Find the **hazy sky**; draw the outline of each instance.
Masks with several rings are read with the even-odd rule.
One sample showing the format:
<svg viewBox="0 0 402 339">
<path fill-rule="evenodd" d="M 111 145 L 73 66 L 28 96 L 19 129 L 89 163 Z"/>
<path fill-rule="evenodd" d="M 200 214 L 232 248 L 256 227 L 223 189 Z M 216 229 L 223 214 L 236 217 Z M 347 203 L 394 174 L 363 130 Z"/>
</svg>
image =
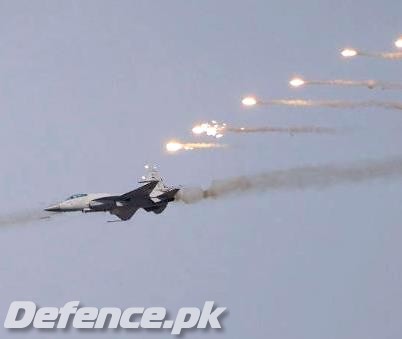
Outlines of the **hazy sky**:
<svg viewBox="0 0 402 339">
<path fill-rule="evenodd" d="M 0 172 L 0 214 L 44 207 L 77 192 L 124 192 L 135 188 L 145 163 L 158 164 L 168 184 L 207 185 L 214 179 L 305 165 L 354 163 L 364 159 L 385 159 L 402 153 L 402 112 L 374 108 L 344 109 L 273 107 L 245 110 L 240 105 L 241 96 L 250 92 L 271 99 L 296 98 L 328 100 L 401 100 L 402 92 L 313 86 L 294 91 L 286 83 L 296 73 L 311 79 L 370 79 L 401 82 L 401 62 L 362 58 L 343 60 L 338 56 L 341 47 L 350 46 L 372 51 L 394 50 L 393 41 L 402 31 L 400 1 L 351 0 L 347 1 L 211 1 L 0 1 L 0 141 L 2 153 Z M 107 214 L 68 214 L 48 220 L 0 229 L 0 321 L 2 325 L 11 300 L 31 300 L 42 306 L 62 306 L 66 301 L 77 300 L 88 306 L 166 306 L 172 314 L 181 306 L 200 306 L 209 299 L 229 308 L 223 331 L 193 331 L 185 337 L 310 339 L 377 338 L 398 339 L 402 337 L 401 201 L 402 180 L 379 180 L 318 190 L 257 193 L 205 201 L 193 205 L 171 204 L 161 216 L 140 211 L 127 223 L 105 223 L 114 218 Z M 193 142 L 189 130 L 194 122 L 212 119 L 240 125 L 320 125 L 348 130 L 344 135 L 229 135 L 223 140 L 231 147 L 170 155 L 164 152 L 164 143 L 172 137 Z M 0 328 L 0 337 L 27 338 L 140 336 L 167 337 L 166 331 L 116 332 L 45 331 L 10 332 Z"/>
</svg>

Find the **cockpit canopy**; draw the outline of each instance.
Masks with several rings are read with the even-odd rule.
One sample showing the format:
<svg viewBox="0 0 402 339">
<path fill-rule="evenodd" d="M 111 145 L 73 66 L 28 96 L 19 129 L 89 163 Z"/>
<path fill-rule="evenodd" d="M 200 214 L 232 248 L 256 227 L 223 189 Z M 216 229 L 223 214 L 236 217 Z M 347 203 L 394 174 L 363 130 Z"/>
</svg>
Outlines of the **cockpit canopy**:
<svg viewBox="0 0 402 339">
<path fill-rule="evenodd" d="M 69 200 L 78 198 L 87 196 L 89 194 L 85 194 L 81 193 L 79 194 L 75 194 L 67 198 L 66 200 Z"/>
</svg>

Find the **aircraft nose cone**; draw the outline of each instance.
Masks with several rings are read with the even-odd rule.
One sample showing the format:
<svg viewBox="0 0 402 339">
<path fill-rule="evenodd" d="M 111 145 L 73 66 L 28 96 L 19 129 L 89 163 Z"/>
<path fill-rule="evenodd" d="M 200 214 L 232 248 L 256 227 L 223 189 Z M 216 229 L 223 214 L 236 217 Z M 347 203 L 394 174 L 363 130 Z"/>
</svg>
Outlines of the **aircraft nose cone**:
<svg viewBox="0 0 402 339">
<path fill-rule="evenodd" d="M 57 212 L 61 211 L 60 206 L 61 205 L 56 204 L 58 205 L 52 205 L 44 209 L 45 211 L 52 212 Z"/>
</svg>

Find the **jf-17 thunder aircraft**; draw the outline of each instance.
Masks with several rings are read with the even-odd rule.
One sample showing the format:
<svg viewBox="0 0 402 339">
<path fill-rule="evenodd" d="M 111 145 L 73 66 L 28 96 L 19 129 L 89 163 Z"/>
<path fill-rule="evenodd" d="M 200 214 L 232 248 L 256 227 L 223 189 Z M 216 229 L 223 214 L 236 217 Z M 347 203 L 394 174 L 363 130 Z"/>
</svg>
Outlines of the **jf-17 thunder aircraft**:
<svg viewBox="0 0 402 339">
<path fill-rule="evenodd" d="M 94 212 L 108 212 L 116 216 L 120 219 L 115 221 L 124 221 L 128 220 L 135 214 L 138 209 L 142 208 L 148 212 L 152 212 L 159 214 L 163 212 L 169 203 L 175 200 L 175 196 L 180 189 L 179 187 L 169 187 L 165 185 L 156 168 L 146 165 L 147 174 L 140 179 L 139 183 L 144 185 L 132 191 L 119 195 L 104 193 L 75 194 L 71 196 L 64 201 L 46 208 L 45 211 L 52 212 L 66 212 L 81 211 L 85 213 Z"/>
</svg>

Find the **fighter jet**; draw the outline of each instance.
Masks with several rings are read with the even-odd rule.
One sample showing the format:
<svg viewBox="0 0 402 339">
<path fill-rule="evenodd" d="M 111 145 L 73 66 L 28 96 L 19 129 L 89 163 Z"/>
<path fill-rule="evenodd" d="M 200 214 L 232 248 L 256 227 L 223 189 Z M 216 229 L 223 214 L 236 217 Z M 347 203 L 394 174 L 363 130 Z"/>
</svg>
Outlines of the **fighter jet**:
<svg viewBox="0 0 402 339">
<path fill-rule="evenodd" d="M 175 200 L 175 196 L 180 189 L 179 187 L 169 187 L 165 185 L 156 168 L 146 165 L 147 175 L 142 177 L 139 183 L 144 185 L 132 191 L 119 195 L 107 193 L 85 193 L 75 194 L 69 197 L 64 201 L 46 208 L 45 211 L 52 212 L 65 212 L 82 211 L 83 213 L 96 212 L 108 212 L 113 215 L 117 216 L 120 220 L 115 221 L 124 221 L 128 220 L 135 214 L 138 209 L 143 208 L 145 211 L 159 214 L 163 212 L 169 203 Z"/>
</svg>

